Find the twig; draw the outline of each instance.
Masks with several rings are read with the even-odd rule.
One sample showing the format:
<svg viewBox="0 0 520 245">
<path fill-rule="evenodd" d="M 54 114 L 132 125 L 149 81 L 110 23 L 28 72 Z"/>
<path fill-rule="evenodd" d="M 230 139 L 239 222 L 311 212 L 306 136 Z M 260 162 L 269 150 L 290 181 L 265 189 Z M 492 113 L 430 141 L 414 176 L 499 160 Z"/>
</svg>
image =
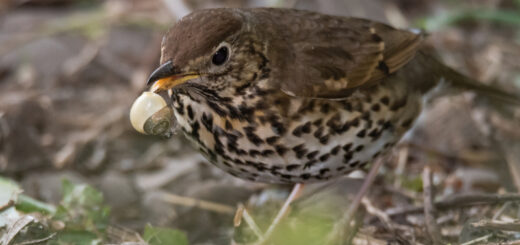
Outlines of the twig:
<svg viewBox="0 0 520 245">
<path fill-rule="evenodd" d="M 239 204 L 237 211 L 237 215 L 235 216 L 240 216 L 241 220 L 243 218 L 251 229 L 252 229 L 255 234 L 258 238 L 258 240 L 262 240 L 265 239 L 263 234 L 262 233 L 262 232 L 254 220 L 248 212 L 246 208 L 241 204 Z M 238 221 L 238 219 L 235 220 Z"/>
<path fill-rule="evenodd" d="M 511 206 L 511 202 L 507 202 L 505 203 L 504 203 L 500 209 L 493 215 L 492 220 L 496 220 L 503 214 L 505 210 L 509 208 Z"/>
<path fill-rule="evenodd" d="M 364 206 L 367 212 L 372 215 L 377 217 L 386 227 L 388 230 L 394 232 L 395 228 L 391 220 L 388 215 L 381 210 L 375 207 L 369 199 L 365 197 L 365 198 L 362 199 L 362 203 Z"/>
<path fill-rule="evenodd" d="M 507 222 L 496 220 L 481 220 L 470 224 L 473 228 L 493 230 L 504 231 L 509 231 L 520 232 L 520 221 Z"/>
<path fill-rule="evenodd" d="M 439 228 L 436 221 L 436 217 L 435 212 L 436 214 L 435 206 L 433 200 L 435 195 L 435 191 L 432 182 L 432 173 L 429 167 L 425 167 L 423 173 L 423 189 L 424 209 L 425 223 L 427 230 L 429 236 L 434 244 L 442 244 L 441 240 L 442 236 Z"/>
<path fill-rule="evenodd" d="M 57 233 L 53 233 L 48 236 L 40 239 L 30 240 L 32 241 L 27 241 L 19 243 L 14 244 L 16 245 L 24 245 L 37 244 L 42 243 L 49 240 L 53 238 Z"/>
<path fill-rule="evenodd" d="M 517 164 L 520 164 L 520 158 L 518 155 L 518 151 L 515 152 L 515 151 L 511 149 L 508 153 L 504 149 L 505 156 L 513 181 L 518 193 L 520 193 L 520 169 Z"/>
<path fill-rule="evenodd" d="M 289 196 L 270 225 L 265 233 L 263 238 L 261 239 L 256 243 L 254 244 L 259 245 L 264 244 L 270 237 L 284 216 L 288 213 L 290 205 L 294 199 L 298 196 L 303 188 L 303 184 L 297 183 L 293 188 Z"/>
<path fill-rule="evenodd" d="M 395 173 L 397 177 L 394 184 L 395 186 L 400 187 L 402 183 L 402 178 L 400 178 L 403 174 L 406 166 L 409 153 L 409 147 L 405 145 L 399 150 L 398 157 L 398 165 L 395 171 Z"/>
<path fill-rule="evenodd" d="M 457 194 L 448 197 L 441 201 L 435 202 L 435 207 L 438 211 L 442 211 L 450 209 L 463 207 L 467 206 L 482 205 L 486 205 L 499 204 L 511 201 L 516 202 L 520 201 L 520 194 Z M 407 207 L 399 209 L 385 211 L 390 216 L 395 216 L 409 214 L 415 214 L 420 213 L 424 210 L 424 206 L 418 206 L 414 207 Z"/>
<path fill-rule="evenodd" d="M 520 240 L 517 240 L 513 241 L 506 242 L 492 243 L 486 243 L 482 245 L 520 245 Z"/>
<path fill-rule="evenodd" d="M 460 244 L 463 245 L 471 245 L 476 244 L 480 242 L 486 241 L 494 234 L 490 234 L 483 236 L 467 242 Z"/>
<path fill-rule="evenodd" d="M 235 210 L 233 207 L 226 205 L 213 202 L 196 199 L 195 198 L 185 197 L 169 193 L 163 192 L 161 196 L 162 200 L 169 203 L 186 206 L 191 207 L 197 207 L 202 209 L 216 212 L 221 213 L 230 214 L 234 214 Z"/>
<path fill-rule="evenodd" d="M 366 177 L 364 182 L 354 199 L 347 210 L 343 215 L 339 221 L 334 225 L 333 229 L 329 234 L 328 241 L 334 241 L 335 237 L 342 234 L 344 229 L 350 225 L 352 219 L 360 204 L 362 199 L 368 191 L 370 187 L 373 183 L 377 175 L 378 171 L 381 166 L 383 162 L 383 158 L 378 158 L 372 167 L 370 171 Z"/>
<path fill-rule="evenodd" d="M 353 239 L 352 244 L 355 245 L 387 245 L 388 243 L 388 241 L 380 240 L 376 238 L 368 236 L 369 235 L 363 234 L 357 234 L 355 238 Z"/>
<path fill-rule="evenodd" d="M 37 219 L 30 215 L 26 215 L 19 218 L 11 224 L 8 227 L 6 232 L 0 238 L 0 244 L 10 244 L 10 243 L 22 229 Z"/>
</svg>

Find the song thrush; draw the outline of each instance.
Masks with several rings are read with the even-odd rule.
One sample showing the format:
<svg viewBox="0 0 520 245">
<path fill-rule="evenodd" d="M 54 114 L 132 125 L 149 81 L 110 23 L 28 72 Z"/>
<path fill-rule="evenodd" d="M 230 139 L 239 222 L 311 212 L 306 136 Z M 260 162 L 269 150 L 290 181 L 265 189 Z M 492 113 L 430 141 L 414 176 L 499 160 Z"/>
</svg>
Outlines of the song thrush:
<svg viewBox="0 0 520 245">
<path fill-rule="evenodd" d="M 170 90 L 175 119 L 184 133 L 214 165 L 235 176 L 254 181 L 281 183 L 301 183 L 324 180 L 340 176 L 363 167 L 392 147 L 412 125 L 421 110 L 423 99 L 441 83 L 453 88 L 470 88 L 491 96 L 517 102 L 518 98 L 479 84 L 444 66 L 422 51 L 422 35 L 364 19 L 330 16 L 301 10 L 260 8 L 256 9 L 214 9 L 197 11 L 185 17 L 173 26 L 163 38 L 161 66 L 152 73 L 148 82 L 154 92 Z"/>
</svg>

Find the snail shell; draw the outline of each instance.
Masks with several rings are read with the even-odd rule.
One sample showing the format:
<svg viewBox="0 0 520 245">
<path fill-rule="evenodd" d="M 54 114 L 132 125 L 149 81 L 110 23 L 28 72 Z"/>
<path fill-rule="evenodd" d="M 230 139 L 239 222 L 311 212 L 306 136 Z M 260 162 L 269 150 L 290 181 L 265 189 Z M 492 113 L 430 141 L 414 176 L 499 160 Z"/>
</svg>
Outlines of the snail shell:
<svg viewBox="0 0 520 245">
<path fill-rule="evenodd" d="M 166 135 L 170 130 L 172 123 L 172 117 L 173 113 L 170 107 L 169 107 L 161 96 L 152 92 L 145 92 L 136 99 L 131 108 L 130 113 L 130 120 L 133 127 L 140 133 L 151 135 Z"/>
</svg>

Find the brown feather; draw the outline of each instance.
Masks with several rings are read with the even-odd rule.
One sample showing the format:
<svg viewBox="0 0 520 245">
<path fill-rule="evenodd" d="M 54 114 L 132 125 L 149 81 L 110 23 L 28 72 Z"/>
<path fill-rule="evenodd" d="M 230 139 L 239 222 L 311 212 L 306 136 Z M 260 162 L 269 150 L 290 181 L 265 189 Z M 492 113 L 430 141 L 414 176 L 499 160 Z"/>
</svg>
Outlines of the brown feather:
<svg viewBox="0 0 520 245">
<path fill-rule="evenodd" d="M 248 11 L 253 23 L 260 23 L 264 26 L 273 26 L 266 29 L 271 33 L 276 33 L 275 37 L 264 37 L 270 39 L 270 47 L 278 53 L 271 56 L 284 56 L 283 59 L 274 58 L 284 62 L 272 65 L 277 69 L 273 71 L 275 84 L 288 94 L 301 97 L 334 98 L 339 98 L 347 96 L 357 87 L 364 85 L 377 83 L 398 70 L 412 59 L 420 46 L 422 40 L 421 36 L 408 31 L 396 29 L 384 24 L 362 19 L 345 17 L 323 15 L 305 11 L 286 9 L 253 9 Z"/>
</svg>

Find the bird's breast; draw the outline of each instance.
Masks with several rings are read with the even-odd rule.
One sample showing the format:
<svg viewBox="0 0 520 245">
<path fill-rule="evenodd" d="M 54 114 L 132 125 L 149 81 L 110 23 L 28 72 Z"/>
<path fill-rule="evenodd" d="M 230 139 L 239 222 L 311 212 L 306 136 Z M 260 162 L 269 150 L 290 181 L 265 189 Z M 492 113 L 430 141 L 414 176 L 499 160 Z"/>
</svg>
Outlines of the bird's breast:
<svg viewBox="0 0 520 245">
<path fill-rule="evenodd" d="M 368 94 L 357 94 L 343 100 L 324 100 L 297 98 L 274 94 L 261 97 L 237 97 L 230 101 L 221 103 L 194 99 L 187 94 L 177 94 L 173 99 L 174 114 L 185 135 L 194 142 L 199 151 L 205 155 L 211 163 L 237 177 L 257 181 L 283 183 L 291 183 L 317 181 L 340 176 L 365 166 L 399 140 L 402 135 L 410 126 L 419 111 L 419 97 L 396 92 L 383 88 L 374 89 Z"/>
</svg>

